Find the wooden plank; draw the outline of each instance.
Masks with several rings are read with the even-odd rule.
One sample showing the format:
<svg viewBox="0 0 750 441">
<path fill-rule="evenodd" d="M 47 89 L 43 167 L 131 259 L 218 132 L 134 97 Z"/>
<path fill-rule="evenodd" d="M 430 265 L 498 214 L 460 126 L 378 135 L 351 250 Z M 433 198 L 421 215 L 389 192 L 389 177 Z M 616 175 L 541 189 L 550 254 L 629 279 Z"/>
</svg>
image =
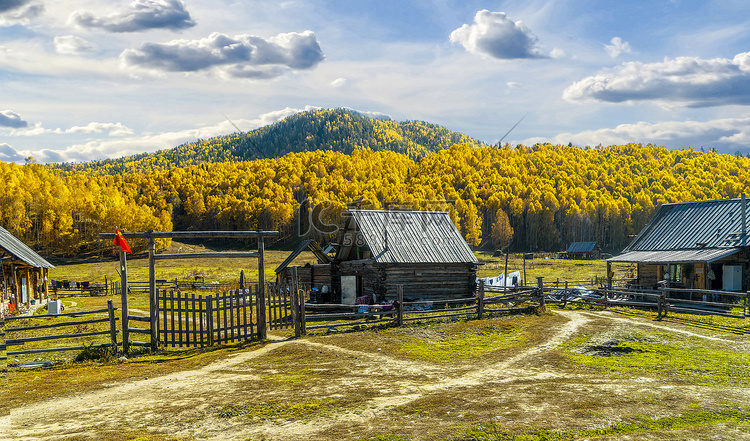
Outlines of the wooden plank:
<svg viewBox="0 0 750 441">
<path fill-rule="evenodd" d="M 155 232 L 151 231 L 147 232 L 122 232 L 121 234 L 126 238 L 141 238 L 145 239 L 156 238 L 241 238 L 266 237 L 274 237 L 279 236 L 279 231 L 266 231 L 258 230 L 256 231 L 185 231 Z M 103 239 L 114 239 L 116 233 L 99 233 L 99 237 Z"/>
<path fill-rule="evenodd" d="M 191 293 L 192 311 L 192 331 L 196 331 L 197 327 L 196 326 L 196 304 L 195 293 Z M 193 334 L 193 337 L 192 346 L 196 347 L 198 346 L 197 341 L 195 334 Z"/>
<path fill-rule="evenodd" d="M 174 343 L 175 340 L 175 318 L 174 297 L 174 293 L 170 291 L 170 307 L 171 323 L 170 327 L 171 333 L 171 339 Z M 172 345 L 174 348 L 174 344 Z"/>
<path fill-rule="evenodd" d="M 154 256 L 154 260 L 168 260 L 191 259 L 200 259 L 235 258 L 258 258 L 259 254 L 256 252 L 207 252 L 205 253 L 191 253 L 169 254 L 158 254 Z"/>
<path fill-rule="evenodd" d="M 43 341 L 70 338 L 84 337 L 100 335 L 105 335 L 110 334 L 110 330 L 101 331 L 81 333 L 65 334 L 42 336 L 29 337 L 13 339 L 7 339 L 5 344 L 10 345 L 21 344 L 29 342 Z"/>
<path fill-rule="evenodd" d="M 112 300 L 109 298 L 108 303 L 110 326 L 111 341 L 113 346 L 117 348 L 117 340 L 116 335 L 117 337 L 116 320 L 115 313 Z"/>
<path fill-rule="evenodd" d="M 82 350 L 86 347 L 82 346 L 74 346 L 72 347 L 49 348 L 41 349 L 30 350 L 20 351 L 8 351 L 6 356 L 17 355 L 24 355 L 41 353 L 58 352 L 65 351 Z M 92 345 L 89 347 L 98 348 L 105 348 L 113 346 L 109 343 L 105 344 Z"/>
<path fill-rule="evenodd" d="M 70 322 L 50 324 L 46 325 L 42 325 L 22 327 L 12 328 L 6 328 L 6 332 L 16 332 L 32 330 L 45 329 L 78 325 L 92 324 L 95 323 L 109 322 L 111 320 L 108 318 L 104 318 L 98 319 L 91 320 Z"/>
<path fill-rule="evenodd" d="M 105 309 L 100 309 L 88 311 L 83 311 L 70 313 L 54 314 L 44 314 L 25 316 L 14 316 L 5 318 L 6 321 L 22 320 L 29 319 L 54 318 L 63 317 L 81 317 L 87 315 L 106 313 L 108 313 L 108 309 L 104 308 Z"/>
</svg>

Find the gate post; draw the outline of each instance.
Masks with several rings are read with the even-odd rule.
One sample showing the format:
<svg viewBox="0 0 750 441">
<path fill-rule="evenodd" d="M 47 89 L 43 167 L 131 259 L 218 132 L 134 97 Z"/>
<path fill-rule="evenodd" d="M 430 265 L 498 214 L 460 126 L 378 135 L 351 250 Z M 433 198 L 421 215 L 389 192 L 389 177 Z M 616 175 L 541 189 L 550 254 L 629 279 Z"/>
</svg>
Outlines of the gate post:
<svg viewBox="0 0 750 441">
<path fill-rule="evenodd" d="M 403 285 L 397 285 L 397 301 L 398 305 L 397 316 L 397 323 L 398 327 L 403 326 Z"/>
<path fill-rule="evenodd" d="M 290 291 L 291 311 L 295 337 L 301 337 L 302 333 L 302 327 L 299 303 L 300 305 L 298 286 L 298 280 L 297 267 L 292 267 L 292 279 L 289 287 L 288 288 Z"/>
<path fill-rule="evenodd" d="M 108 315 L 110 322 L 110 332 L 112 347 L 112 353 L 115 354 L 117 353 L 117 349 L 116 326 L 116 321 L 112 299 L 109 299 L 107 303 L 108 307 Z"/>
<path fill-rule="evenodd" d="M 481 320 L 483 317 L 484 308 L 485 292 L 484 280 L 480 278 L 479 284 L 479 288 L 477 300 L 477 319 Z"/>
<path fill-rule="evenodd" d="M 129 338 L 129 317 L 128 319 L 129 309 L 127 291 L 128 276 L 127 275 L 127 264 L 126 253 L 120 249 L 121 282 L 121 287 L 122 329 L 123 349 L 123 353 L 127 354 L 129 350 L 130 339 Z"/>
<path fill-rule="evenodd" d="M 537 277 L 539 294 L 540 294 L 540 308 L 542 312 L 546 312 L 546 304 L 545 299 L 544 288 L 543 277 Z"/>
<path fill-rule="evenodd" d="M 149 290 L 150 296 L 149 300 L 150 306 L 150 329 L 151 341 L 150 346 L 152 351 L 156 351 L 158 344 L 158 312 L 157 297 L 155 277 L 155 241 L 152 235 L 149 239 L 148 247 L 149 261 Z M 149 234 L 153 232 L 153 230 L 149 230 Z"/>
<path fill-rule="evenodd" d="M 266 297 L 265 292 L 266 288 L 265 283 L 264 248 L 264 238 L 261 230 L 258 230 L 258 243 L 259 265 L 258 288 L 257 297 L 258 295 L 258 338 L 262 340 L 267 339 Z"/>
</svg>

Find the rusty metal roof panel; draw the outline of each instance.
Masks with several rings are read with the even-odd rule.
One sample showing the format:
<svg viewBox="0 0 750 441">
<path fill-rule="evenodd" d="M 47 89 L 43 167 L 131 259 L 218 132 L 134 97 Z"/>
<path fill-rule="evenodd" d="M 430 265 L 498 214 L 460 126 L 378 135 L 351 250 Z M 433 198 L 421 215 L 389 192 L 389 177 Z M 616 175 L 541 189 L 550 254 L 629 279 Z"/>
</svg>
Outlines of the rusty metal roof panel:
<svg viewBox="0 0 750 441">
<path fill-rule="evenodd" d="M 453 223 L 448 212 L 408 211 L 354 210 L 349 211 L 355 221 L 361 239 L 371 251 L 373 259 L 379 263 L 476 263 L 477 259 Z"/>
<path fill-rule="evenodd" d="M 39 268 L 47 268 L 51 269 L 55 267 L 14 236 L 4 228 L 0 227 L 0 247 L 16 259 L 22 261 L 31 266 Z"/>
</svg>

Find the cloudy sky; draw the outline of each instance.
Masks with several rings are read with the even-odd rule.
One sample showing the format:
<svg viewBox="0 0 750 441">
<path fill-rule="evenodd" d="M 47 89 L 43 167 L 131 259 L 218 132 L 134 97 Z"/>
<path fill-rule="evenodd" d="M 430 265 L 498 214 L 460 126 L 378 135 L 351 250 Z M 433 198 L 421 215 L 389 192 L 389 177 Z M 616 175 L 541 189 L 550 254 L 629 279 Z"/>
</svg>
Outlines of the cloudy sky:
<svg viewBox="0 0 750 441">
<path fill-rule="evenodd" d="M 344 107 L 401 120 L 424 120 L 494 144 L 520 120 L 503 142 L 530 144 L 544 142 L 594 146 L 638 142 L 677 148 L 716 148 L 720 151 L 750 153 L 750 3 L 745 0 L 568 0 L 490 1 L 468 0 L 273 0 L 0 0 L 0 160 L 23 163 L 29 155 L 39 162 L 82 161 L 149 152 L 228 133 L 251 130 L 306 109 Z"/>
</svg>

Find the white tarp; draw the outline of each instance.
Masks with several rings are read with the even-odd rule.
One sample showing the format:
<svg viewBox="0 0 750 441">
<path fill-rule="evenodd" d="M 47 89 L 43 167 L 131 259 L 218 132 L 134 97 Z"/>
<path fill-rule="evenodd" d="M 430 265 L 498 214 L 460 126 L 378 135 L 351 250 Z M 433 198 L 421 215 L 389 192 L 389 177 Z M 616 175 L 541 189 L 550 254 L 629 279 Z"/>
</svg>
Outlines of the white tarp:
<svg viewBox="0 0 750 441">
<path fill-rule="evenodd" d="M 495 277 L 491 277 L 483 279 L 486 286 L 502 287 L 506 287 L 515 286 L 521 283 L 521 275 L 520 271 L 516 271 L 509 274 L 507 279 L 503 273 Z"/>
</svg>

